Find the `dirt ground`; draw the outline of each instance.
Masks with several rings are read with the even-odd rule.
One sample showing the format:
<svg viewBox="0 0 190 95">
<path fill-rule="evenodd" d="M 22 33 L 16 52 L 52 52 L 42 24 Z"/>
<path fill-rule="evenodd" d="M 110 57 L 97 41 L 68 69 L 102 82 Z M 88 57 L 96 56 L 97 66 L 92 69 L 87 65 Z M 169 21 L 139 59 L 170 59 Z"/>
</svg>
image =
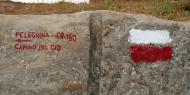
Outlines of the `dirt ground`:
<svg viewBox="0 0 190 95">
<path fill-rule="evenodd" d="M 182 21 L 186 21 L 189 22 L 190 20 L 190 8 L 186 6 L 188 5 L 189 6 L 187 2 L 183 3 L 175 3 L 173 0 L 171 3 L 167 3 L 157 0 L 152 0 L 155 2 L 150 2 L 150 0 L 118 0 L 117 2 L 113 0 L 106 0 L 107 2 L 98 3 L 97 2 L 89 4 L 79 4 L 79 5 L 68 3 L 48 4 L 28 4 L 18 3 L 7 1 L 0 1 L 0 14 L 19 15 L 30 15 L 28 14 L 40 15 L 57 14 L 74 13 L 82 11 L 104 10 L 110 10 L 114 11 L 131 13 L 140 14 L 146 14 L 155 16 L 161 18 L 172 20 Z M 112 2 L 108 2 L 109 1 L 113 1 Z"/>
</svg>

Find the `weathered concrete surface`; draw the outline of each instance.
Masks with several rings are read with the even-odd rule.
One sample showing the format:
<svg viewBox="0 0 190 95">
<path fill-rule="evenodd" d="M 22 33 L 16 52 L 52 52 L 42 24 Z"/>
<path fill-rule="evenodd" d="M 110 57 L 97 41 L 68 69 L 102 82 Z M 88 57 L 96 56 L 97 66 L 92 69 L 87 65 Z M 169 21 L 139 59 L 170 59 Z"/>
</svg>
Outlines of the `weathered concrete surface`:
<svg viewBox="0 0 190 95">
<path fill-rule="evenodd" d="M 96 95 L 190 95 L 190 23 L 171 21 L 158 19 L 150 16 L 129 14 L 106 11 L 99 11 L 93 12 L 84 12 L 73 14 L 34 16 L 35 15 L 19 16 L 1 15 L 0 18 L 0 89 L 0 95 L 84 95 L 88 94 L 88 87 L 92 81 L 97 79 L 100 81 L 94 85 L 98 89 Z M 130 47 L 131 45 L 128 41 L 128 33 L 131 28 L 144 29 L 166 29 L 170 31 L 170 35 L 173 40 L 171 44 L 174 50 L 173 59 L 168 62 L 158 62 L 151 64 L 144 63 L 136 64 L 130 59 Z M 44 40 L 34 40 L 31 44 L 60 44 L 64 46 L 63 50 L 59 52 L 45 51 L 23 51 L 19 52 L 14 49 L 15 41 L 15 31 L 32 32 L 47 32 L 51 34 L 54 34 L 59 31 L 66 32 L 72 32 L 77 34 L 77 42 L 70 42 L 57 39 L 52 37 Z M 99 28 L 102 32 L 102 48 L 97 49 L 102 52 L 102 58 L 97 57 L 100 53 L 90 53 L 90 50 L 95 50 L 98 48 L 92 48 L 93 44 L 98 44 L 95 36 L 94 40 L 89 38 L 93 36 L 89 30 L 90 24 L 89 25 L 91 13 L 97 13 L 102 15 L 102 24 Z M 91 58 L 101 60 L 100 65 L 95 65 L 92 62 Z M 91 72 L 99 76 L 98 77 L 88 76 Z M 94 67 L 98 67 L 97 71 Z M 95 66 L 90 67 L 91 64 Z M 100 34 L 93 34 L 98 35 Z"/>
</svg>

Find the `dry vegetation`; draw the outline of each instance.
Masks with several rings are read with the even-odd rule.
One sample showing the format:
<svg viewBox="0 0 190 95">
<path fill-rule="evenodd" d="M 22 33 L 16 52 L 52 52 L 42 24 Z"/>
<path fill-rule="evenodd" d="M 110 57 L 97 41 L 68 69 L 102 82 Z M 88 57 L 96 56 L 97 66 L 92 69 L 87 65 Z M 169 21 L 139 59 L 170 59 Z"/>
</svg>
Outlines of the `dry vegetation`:
<svg viewBox="0 0 190 95">
<path fill-rule="evenodd" d="M 188 1 L 188 0 L 156 0 L 105 0 L 105 1 L 97 3 L 85 4 L 79 4 L 79 5 L 67 3 L 49 4 L 25 4 L 9 2 L 0 2 L 0 13 L 3 14 L 35 14 L 39 15 L 54 14 L 73 13 L 81 11 L 96 10 L 110 10 L 122 12 L 135 13 L 140 13 L 152 15 L 162 18 L 168 19 L 185 21 L 190 20 L 190 4 Z"/>
<path fill-rule="evenodd" d="M 59 89 L 60 94 L 61 93 L 70 92 L 74 92 L 79 91 L 77 92 L 82 92 L 87 90 L 87 86 L 79 83 L 67 83 L 65 84 L 66 83 L 62 84 L 60 88 Z"/>
</svg>

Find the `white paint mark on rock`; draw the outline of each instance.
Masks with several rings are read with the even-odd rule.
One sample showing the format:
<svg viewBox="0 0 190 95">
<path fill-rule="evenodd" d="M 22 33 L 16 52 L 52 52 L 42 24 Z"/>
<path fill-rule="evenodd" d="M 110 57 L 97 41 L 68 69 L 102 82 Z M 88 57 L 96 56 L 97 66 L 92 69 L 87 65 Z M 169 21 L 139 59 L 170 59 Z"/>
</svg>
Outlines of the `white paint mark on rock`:
<svg viewBox="0 0 190 95">
<path fill-rule="evenodd" d="M 129 36 L 128 40 L 130 43 L 139 44 L 151 44 L 149 43 L 156 44 L 164 44 L 169 43 L 173 40 L 170 38 L 170 32 L 167 30 L 147 30 L 135 29 L 131 29 L 129 32 L 130 35 Z"/>
<path fill-rule="evenodd" d="M 10 1 L 16 2 L 29 3 L 50 3 L 50 4 L 64 2 L 68 2 L 77 4 L 82 3 L 88 3 L 91 1 L 87 0 L 12 0 Z"/>
</svg>

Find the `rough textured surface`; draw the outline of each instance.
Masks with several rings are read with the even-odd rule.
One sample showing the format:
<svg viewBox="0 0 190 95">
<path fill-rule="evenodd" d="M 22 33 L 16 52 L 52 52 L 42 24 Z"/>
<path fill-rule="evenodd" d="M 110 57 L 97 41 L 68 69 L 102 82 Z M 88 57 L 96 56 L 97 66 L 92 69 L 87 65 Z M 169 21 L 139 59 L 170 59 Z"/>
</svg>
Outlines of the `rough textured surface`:
<svg viewBox="0 0 190 95">
<path fill-rule="evenodd" d="M 101 70 L 100 66 L 101 68 L 102 54 L 102 27 L 101 29 L 102 25 L 102 18 L 101 14 L 92 14 L 90 17 L 89 25 L 90 37 L 90 44 L 89 61 L 89 70 L 88 87 L 89 85 L 88 95 L 98 95 L 100 90 L 100 75 L 99 71 Z"/>
<path fill-rule="evenodd" d="M 0 95 L 86 95 L 89 89 L 88 87 L 90 59 L 91 54 L 90 52 L 90 44 L 93 44 L 93 39 L 90 40 L 89 18 L 92 13 L 96 13 L 101 14 L 102 20 L 102 26 L 100 26 L 102 33 L 102 56 L 101 63 L 98 70 L 94 70 L 99 79 L 99 86 L 95 85 L 100 90 L 95 94 L 104 95 L 190 95 L 190 23 L 170 21 L 158 19 L 150 16 L 129 14 L 106 11 L 99 11 L 93 12 L 83 12 L 70 15 L 49 15 L 43 16 L 27 15 L 29 16 L 22 15 L 18 16 L 0 15 L 0 90 Z M 158 62 L 151 64 L 144 63 L 136 64 L 130 59 L 130 47 L 131 45 L 128 40 L 129 31 L 134 28 L 144 30 L 161 29 L 168 30 L 173 40 L 171 44 L 174 51 L 172 60 L 168 62 Z M 41 40 L 36 40 L 31 43 L 34 44 L 60 44 L 64 46 L 63 50 L 59 52 L 45 51 L 17 51 L 14 49 L 15 39 L 15 32 L 17 31 L 32 32 L 30 31 L 39 32 L 46 32 L 53 34 L 59 31 L 66 32 L 72 32 L 77 34 L 77 42 L 70 42 L 52 38 Z M 93 54 L 96 56 L 97 52 Z"/>
</svg>

